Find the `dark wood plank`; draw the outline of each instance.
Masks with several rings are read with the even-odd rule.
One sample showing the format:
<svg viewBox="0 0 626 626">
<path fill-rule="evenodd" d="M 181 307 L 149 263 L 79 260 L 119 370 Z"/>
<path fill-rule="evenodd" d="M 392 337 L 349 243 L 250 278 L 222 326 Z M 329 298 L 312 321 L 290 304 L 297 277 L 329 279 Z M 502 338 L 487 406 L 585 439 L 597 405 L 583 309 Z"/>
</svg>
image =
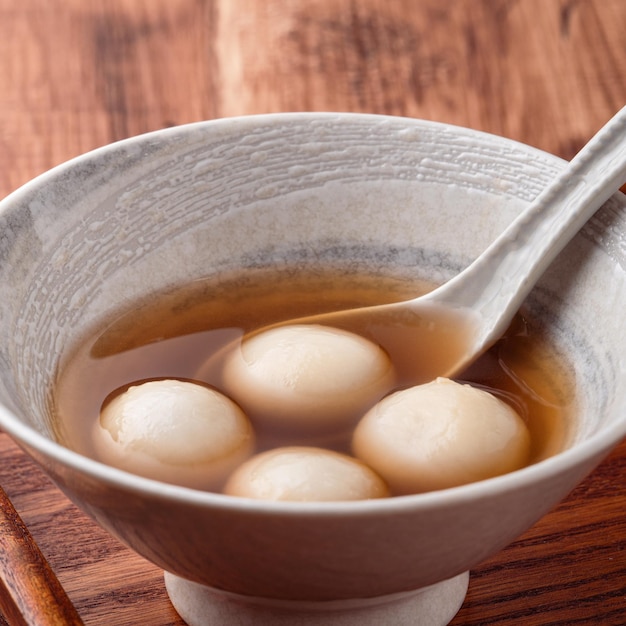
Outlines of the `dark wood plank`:
<svg viewBox="0 0 626 626">
<path fill-rule="evenodd" d="M 44 556 L 4 490 L 0 487 L 0 610 L 11 623 L 25 626 L 80 625 L 82 621 Z"/>
</svg>

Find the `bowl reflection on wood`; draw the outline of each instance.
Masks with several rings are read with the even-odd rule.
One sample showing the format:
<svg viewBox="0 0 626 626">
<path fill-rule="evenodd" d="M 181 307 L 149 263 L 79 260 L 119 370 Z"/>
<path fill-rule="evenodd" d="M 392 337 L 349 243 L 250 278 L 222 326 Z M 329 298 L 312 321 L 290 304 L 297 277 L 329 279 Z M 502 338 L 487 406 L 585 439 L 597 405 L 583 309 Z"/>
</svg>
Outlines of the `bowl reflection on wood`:
<svg viewBox="0 0 626 626">
<path fill-rule="evenodd" d="M 345 503 L 273 503 L 244 500 L 172 486 L 131 475 L 79 455 L 56 442 L 57 428 L 48 402 L 59 366 L 77 340 L 102 318 L 147 295 L 197 279 L 250 268 L 290 266 L 295 270 L 330 264 L 363 271 L 441 283 L 462 269 L 488 245 L 564 164 L 558 159 L 518 143 L 474 131 L 420 120 L 351 114 L 283 114 L 212 121 L 159 131 L 114 144 L 75 159 L 32 181 L 0 203 L 0 242 L 0 426 L 21 443 L 74 502 L 125 543 L 173 575 L 232 593 L 284 601 L 329 602 L 398 594 L 457 577 L 505 546 L 554 506 L 626 435 L 626 339 L 619 314 L 626 302 L 626 201 L 617 193 L 562 252 L 528 298 L 526 308 L 543 323 L 572 370 L 579 414 L 563 452 L 511 474 L 448 490 L 383 500 Z M 451 618 L 466 590 L 459 590 L 442 623 Z"/>
</svg>

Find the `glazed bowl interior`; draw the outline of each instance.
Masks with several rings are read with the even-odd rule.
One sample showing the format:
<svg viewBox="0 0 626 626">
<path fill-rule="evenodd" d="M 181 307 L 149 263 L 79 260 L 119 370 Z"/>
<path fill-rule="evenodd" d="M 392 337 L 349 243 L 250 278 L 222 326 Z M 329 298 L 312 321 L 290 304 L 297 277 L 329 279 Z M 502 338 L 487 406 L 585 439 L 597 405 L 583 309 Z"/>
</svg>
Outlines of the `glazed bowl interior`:
<svg viewBox="0 0 626 626">
<path fill-rule="evenodd" d="M 466 267 L 505 227 L 564 165 L 559 159 L 515 142 L 465 129 L 418 120 L 347 114 L 292 114 L 221 120 L 164 130 L 108 146 L 54 169 L 3 200 L 0 216 L 0 284 L 4 296 L 0 303 L 0 426 L 15 437 L 79 506 L 128 544 L 163 567 L 200 582 L 247 593 L 322 598 L 390 592 L 430 583 L 466 570 L 513 539 L 561 499 L 626 433 L 626 341 L 621 314 L 626 302 L 626 203 L 617 193 L 558 257 L 524 304 L 530 315 L 541 320 L 570 370 L 577 417 L 561 453 L 517 472 L 465 487 L 377 502 L 298 505 L 248 503 L 139 478 L 84 457 L 55 442 L 59 428 L 51 408 L 51 393 L 61 367 L 78 340 L 109 318 L 154 294 L 192 281 L 261 268 L 289 268 L 292 272 L 326 266 L 419 282 L 442 283 Z M 271 561 L 288 519 L 290 532 L 317 538 L 319 554 L 336 564 L 330 568 L 347 583 L 328 587 L 304 574 L 301 583 L 275 572 L 278 583 L 262 582 L 253 567 L 237 545 L 245 524 L 267 524 L 264 539 L 254 542 L 258 561 Z M 279 558 L 306 565 L 319 557 L 301 547 Z M 420 550 L 423 565 L 406 574 L 397 565 L 407 566 Z M 378 539 L 380 546 L 363 557 L 362 546 Z M 206 527 L 220 536 L 220 547 L 213 545 Z M 464 526 L 450 520 L 464 516 Z M 371 571 L 383 572 L 374 582 Z"/>
</svg>

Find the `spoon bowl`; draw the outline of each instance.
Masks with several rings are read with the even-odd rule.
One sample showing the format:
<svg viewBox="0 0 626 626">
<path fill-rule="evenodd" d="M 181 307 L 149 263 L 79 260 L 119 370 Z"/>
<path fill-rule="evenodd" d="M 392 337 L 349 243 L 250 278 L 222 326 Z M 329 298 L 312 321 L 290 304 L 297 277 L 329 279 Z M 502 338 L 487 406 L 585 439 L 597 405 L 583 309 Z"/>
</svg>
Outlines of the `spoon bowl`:
<svg viewBox="0 0 626 626">
<path fill-rule="evenodd" d="M 509 325 L 521 304 L 551 262 L 587 221 L 626 180 L 626 106 L 597 132 L 567 166 L 472 264 L 442 286 L 420 297 L 407 301 L 332 312 L 290 320 L 255 330 L 251 335 L 256 335 L 273 327 L 294 324 L 316 324 L 351 330 L 372 339 L 388 352 L 397 370 L 400 385 L 419 384 L 432 380 L 438 376 L 453 377 L 467 367 L 499 338 Z"/>
</svg>

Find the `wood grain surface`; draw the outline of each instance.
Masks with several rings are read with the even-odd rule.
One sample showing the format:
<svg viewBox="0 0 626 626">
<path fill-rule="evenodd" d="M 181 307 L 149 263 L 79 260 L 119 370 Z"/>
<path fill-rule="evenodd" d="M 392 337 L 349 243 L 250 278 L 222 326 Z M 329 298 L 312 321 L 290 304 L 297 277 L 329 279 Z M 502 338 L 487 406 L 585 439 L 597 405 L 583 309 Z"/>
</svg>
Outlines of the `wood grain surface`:
<svg viewBox="0 0 626 626">
<path fill-rule="evenodd" d="M 500 134 L 568 158 L 626 101 L 626 2 L 619 0 L 119 0 L 0 0 L 0 196 L 62 161 L 109 142 L 163 127 L 217 117 L 284 111 L 350 111 L 404 115 L 452 123 Z M 473 571 L 467 598 L 453 625 L 626 625 L 626 446 L 625 442 L 557 508 L 512 545 Z M 6 435 L 0 434 L 0 481 L 86 625 L 182 625 L 167 599 L 160 571 L 112 539 L 72 505 Z M 17 623 L 8 614 L 0 623 Z"/>
<path fill-rule="evenodd" d="M 54 572 L 4 490 L 0 487 L 0 612 L 13 624 L 24 626 L 41 623 L 62 626 L 68 625 L 77 626 L 83 623 Z"/>
</svg>

